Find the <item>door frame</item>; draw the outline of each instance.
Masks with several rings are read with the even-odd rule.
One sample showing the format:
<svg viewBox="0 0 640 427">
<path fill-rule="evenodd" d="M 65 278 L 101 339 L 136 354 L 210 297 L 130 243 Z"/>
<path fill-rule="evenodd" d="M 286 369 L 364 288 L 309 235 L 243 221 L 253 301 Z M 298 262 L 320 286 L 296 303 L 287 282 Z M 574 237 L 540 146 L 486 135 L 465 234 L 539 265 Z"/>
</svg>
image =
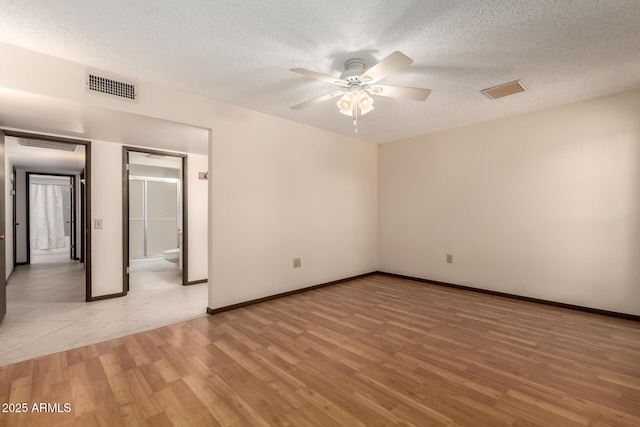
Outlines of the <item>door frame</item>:
<svg viewBox="0 0 640 427">
<path fill-rule="evenodd" d="M 30 223 L 31 219 L 30 210 L 30 175 L 43 176 L 68 177 L 70 185 L 71 220 L 70 233 L 70 260 L 77 260 L 76 253 L 77 248 L 76 223 L 76 199 L 75 195 L 76 187 L 76 175 L 29 171 L 25 172 L 26 192 L 26 237 L 27 259 L 26 264 L 30 264 L 31 258 L 30 235 Z M 14 236 L 14 249 L 16 245 L 16 240 Z"/>
<path fill-rule="evenodd" d="M 40 140 L 71 144 L 80 145 L 84 146 L 85 153 L 84 172 L 84 177 L 85 181 L 84 186 L 84 200 L 84 209 L 82 213 L 85 219 L 83 231 L 84 236 L 82 247 L 84 251 L 85 279 L 85 300 L 88 302 L 104 298 L 102 297 L 93 297 L 92 292 L 92 263 L 91 248 L 92 236 L 90 222 L 86 218 L 91 218 L 91 141 L 71 138 L 53 136 L 27 132 L 2 129 L 5 135 L 18 138 L 36 139 Z M 30 257 L 29 250 L 26 255 Z"/>
<path fill-rule="evenodd" d="M 5 178 L 6 174 L 5 147 L 5 135 L 0 128 L 0 189 L 2 193 L 2 203 L 0 203 L 0 233 L 1 237 L 0 246 L 0 320 L 1 323 L 7 312 L 7 286 L 8 282 L 6 279 L 6 242 L 5 238 L 6 230 L 6 215 L 5 217 L 7 195 Z"/>
<path fill-rule="evenodd" d="M 122 205 L 123 211 L 123 276 L 123 295 L 126 295 L 129 290 L 129 276 L 130 272 L 129 257 L 130 250 L 129 245 L 129 232 L 130 234 L 129 219 L 130 215 L 129 208 L 129 153 L 133 152 L 137 153 L 177 157 L 182 159 L 181 183 L 182 195 L 182 213 L 181 217 L 182 243 L 182 286 L 193 284 L 188 282 L 188 181 L 187 183 L 188 154 L 175 152 L 157 150 L 141 147 L 123 146 L 122 165 L 122 187 L 123 201 Z"/>
</svg>

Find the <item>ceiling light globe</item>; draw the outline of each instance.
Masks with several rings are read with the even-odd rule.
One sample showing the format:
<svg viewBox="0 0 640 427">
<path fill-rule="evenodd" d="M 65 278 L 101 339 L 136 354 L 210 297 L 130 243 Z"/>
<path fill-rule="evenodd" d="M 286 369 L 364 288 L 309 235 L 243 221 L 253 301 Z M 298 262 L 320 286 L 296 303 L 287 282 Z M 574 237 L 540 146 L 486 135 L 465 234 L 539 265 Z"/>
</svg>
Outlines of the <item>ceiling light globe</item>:
<svg viewBox="0 0 640 427">
<path fill-rule="evenodd" d="M 361 111 L 362 115 L 366 114 L 372 110 L 374 109 L 373 104 L 373 99 L 364 91 L 359 94 L 359 98 L 358 105 Z"/>
<path fill-rule="evenodd" d="M 351 115 L 353 108 L 353 98 L 352 94 L 348 93 L 346 93 L 341 99 L 337 101 L 337 106 L 342 114 L 349 115 Z"/>
</svg>

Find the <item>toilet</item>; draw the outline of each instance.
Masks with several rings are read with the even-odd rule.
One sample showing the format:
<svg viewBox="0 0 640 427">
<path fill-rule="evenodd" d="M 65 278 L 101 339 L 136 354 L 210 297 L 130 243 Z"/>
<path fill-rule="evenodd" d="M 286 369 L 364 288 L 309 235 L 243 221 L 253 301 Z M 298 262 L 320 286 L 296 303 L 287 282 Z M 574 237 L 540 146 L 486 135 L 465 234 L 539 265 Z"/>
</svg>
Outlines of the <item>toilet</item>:
<svg viewBox="0 0 640 427">
<path fill-rule="evenodd" d="M 176 249 L 172 249 L 164 251 L 163 254 L 164 259 L 169 262 L 177 264 L 179 263 L 180 254 L 180 250 L 181 249 L 177 248 Z"/>
</svg>

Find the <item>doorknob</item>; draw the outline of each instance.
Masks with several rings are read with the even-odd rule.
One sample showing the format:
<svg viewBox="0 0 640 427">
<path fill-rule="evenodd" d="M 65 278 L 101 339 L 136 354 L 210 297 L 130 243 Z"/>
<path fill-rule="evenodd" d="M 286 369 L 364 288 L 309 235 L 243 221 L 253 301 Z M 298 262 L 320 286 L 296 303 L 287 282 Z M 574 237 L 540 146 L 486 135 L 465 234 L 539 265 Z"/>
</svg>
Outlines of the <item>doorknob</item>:
<svg viewBox="0 0 640 427">
<path fill-rule="evenodd" d="M 0 236 L 0 240 L 4 240 L 5 239 L 5 235 L 3 234 L 1 235 Z"/>
</svg>

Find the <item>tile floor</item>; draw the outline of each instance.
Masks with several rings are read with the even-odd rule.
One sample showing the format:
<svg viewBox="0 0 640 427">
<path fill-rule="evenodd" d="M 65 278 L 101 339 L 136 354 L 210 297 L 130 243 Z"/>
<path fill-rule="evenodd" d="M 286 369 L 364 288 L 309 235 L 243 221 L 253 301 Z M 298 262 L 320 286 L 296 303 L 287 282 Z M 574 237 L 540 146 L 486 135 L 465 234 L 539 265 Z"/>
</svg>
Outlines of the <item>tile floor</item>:
<svg viewBox="0 0 640 427">
<path fill-rule="evenodd" d="M 161 259 L 146 263 L 138 262 L 132 264 L 129 294 L 125 297 L 85 303 L 84 267 L 81 263 L 70 261 L 67 254 L 32 257 L 32 265 L 16 266 L 7 286 L 7 313 L 0 326 L 0 366 L 156 328 L 206 315 L 207 297 L 207 283 L 184 287 L 180 285 L 180 271 L 176 266 Z"/>
</svg>

